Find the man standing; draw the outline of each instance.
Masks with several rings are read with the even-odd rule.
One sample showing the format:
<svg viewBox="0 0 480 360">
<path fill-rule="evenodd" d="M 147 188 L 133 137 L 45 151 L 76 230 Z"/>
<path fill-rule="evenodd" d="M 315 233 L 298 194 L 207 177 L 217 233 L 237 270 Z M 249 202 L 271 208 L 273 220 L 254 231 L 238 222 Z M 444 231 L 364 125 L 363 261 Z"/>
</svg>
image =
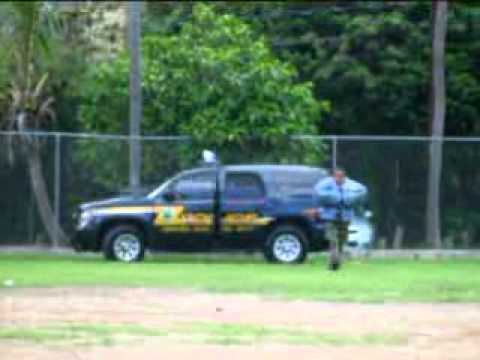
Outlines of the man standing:
<svg viewBox="0 0 480 360">
<path fill-rule="evenodd" d="M 365 186 L 346 177 L 346 171 L 342 168 L 338 167 L 332 170 L 331 176 L 321 180 L 315 187 L 316 194 L 322 217 L 327 223 L 327 234 L 329 234 L 330 246 L 330 250 L 329 269 L 336 270 L 341 266 L 341 253 L 343 245 L 348 239 L 348 230 L 349 224 L 353 217 L 354 207 L 359 205 L 366 200 L 367 190 Z M 330 234 L 335 233 L 335 235 Z"/>
</svg>

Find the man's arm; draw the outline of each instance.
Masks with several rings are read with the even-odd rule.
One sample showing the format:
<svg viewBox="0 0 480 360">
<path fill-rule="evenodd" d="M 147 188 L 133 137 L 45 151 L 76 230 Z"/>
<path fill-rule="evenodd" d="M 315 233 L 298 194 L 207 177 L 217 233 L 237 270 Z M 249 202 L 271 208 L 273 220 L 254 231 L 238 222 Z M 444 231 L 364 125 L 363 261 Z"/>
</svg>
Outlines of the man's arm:
<svg viewBox="0 0 480 360">
<path fill-rule="evenodd" d="M 362 203 L 366 201 L 368 190 L 364 185 L 356 181 L 349 179 L 345 187 L 345 193 L 344 198 L 346 205 L 351 206 L 357 205 Z"/>
<path fill-rule="evenodd" d="M 340 202 L 341 200 L 334 181 L 332 178 L 327 178 L 320 181 L 315 187 L 315 192 L 317 203 L 321 206 L 333 206 Z"/>
</svg>

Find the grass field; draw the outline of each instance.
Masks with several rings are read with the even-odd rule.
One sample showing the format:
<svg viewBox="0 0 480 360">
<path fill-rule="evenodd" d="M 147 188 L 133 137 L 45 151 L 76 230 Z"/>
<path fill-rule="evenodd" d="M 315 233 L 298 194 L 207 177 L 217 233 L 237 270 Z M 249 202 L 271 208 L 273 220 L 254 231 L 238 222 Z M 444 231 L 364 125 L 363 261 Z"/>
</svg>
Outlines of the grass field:
<svg viewBox="0 0 480 360">
<path fill-rule="evenodd" d="M 338 346 L 357 345 L 373 346 L 378 345 L 404 345 L 407 341 L 406 336 L 401 334 L 372 333 L 360 335 L 350 335 L 320 332 L 309 330 L 303 330 L 261 325 L 231 324 L 221 324 L 196 322 L 179 324 L 161 329 L 135 325 L 87 324 L 52 324 L 45 326 L 17 326 L 0 329 L 0 340 L 15 340 L 30 343 L 50 344 L 113 345 L 120 338 L 129 338 L 133 340 L 148 337 L 174 337 L 180 340 L 192 343 L 208 343 L 226 345 L 247 345 L 264 342 L 279 342 L 288 344 L 311 345 L 326 344 Z"/>
<path fill-rule="evenodd" d="M 259 258 L 247 256 L 181 256 L 177 255 L 150 257 L 143 263 L 129 264 L 106 262 L 101 256 L 55 255 L 15 253 L 0 255 L 0 288 L 6 288 L 13 279 L 13 287 L 58 287 L 87 286 L 154 287 L 200 291 L 255 294 L 292 299 L 307 299 L 333 301 L 376 302 L 480 302 L 480 260 L 474 259 L 409 260 L 385 259 L 348 261 L 340 272 L 333 273 L 326 270 L 325 259 L 318 256 L 304 265 L 288 266 L 267 264 Z"/>
</svg>

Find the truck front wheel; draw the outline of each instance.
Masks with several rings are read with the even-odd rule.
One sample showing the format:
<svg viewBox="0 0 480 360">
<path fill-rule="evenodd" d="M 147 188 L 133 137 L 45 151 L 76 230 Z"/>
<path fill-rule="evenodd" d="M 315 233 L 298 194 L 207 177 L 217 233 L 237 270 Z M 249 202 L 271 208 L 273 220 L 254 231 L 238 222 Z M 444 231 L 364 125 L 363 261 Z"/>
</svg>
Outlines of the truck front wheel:
<svg viewBox="0 0 480 360">
<path fill-rule="evenodd" d="M 105 258 L 125 262 L 134 262 L 143 260 L 145 251 L 143 234 L 135 226 L 127 225 L 118 225 L 106 232 L 103 244 L 103 250 Z"/>
</svg>

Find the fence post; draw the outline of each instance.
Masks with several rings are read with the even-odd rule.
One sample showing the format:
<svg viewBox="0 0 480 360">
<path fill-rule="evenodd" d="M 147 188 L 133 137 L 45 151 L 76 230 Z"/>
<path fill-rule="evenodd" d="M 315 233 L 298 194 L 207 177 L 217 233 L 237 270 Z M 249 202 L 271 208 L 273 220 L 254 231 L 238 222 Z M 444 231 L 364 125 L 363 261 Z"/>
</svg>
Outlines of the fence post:
<svg viewBox="0 0 480 360">
<path fill-rule="evenodd" d="M 55 133 L 55 143 L 54 166 L 54 215 L 56 224 L 59 224 L 60 218 L 60 207 L 61 185 L 61 154 L 60 150 L 61 142 L 61 137 L 59 133 Z M 58 245 L 60 240 L 58 237 L 58 231 L 55 232 L 55 237 L 54 241 L 55 245 Z"/>
<path fill-rule="evenodd" d="M 334 136 L 332 140 L 332 169 L 335 169 L 337 165 L 337 136 Z"/>
</svg>

